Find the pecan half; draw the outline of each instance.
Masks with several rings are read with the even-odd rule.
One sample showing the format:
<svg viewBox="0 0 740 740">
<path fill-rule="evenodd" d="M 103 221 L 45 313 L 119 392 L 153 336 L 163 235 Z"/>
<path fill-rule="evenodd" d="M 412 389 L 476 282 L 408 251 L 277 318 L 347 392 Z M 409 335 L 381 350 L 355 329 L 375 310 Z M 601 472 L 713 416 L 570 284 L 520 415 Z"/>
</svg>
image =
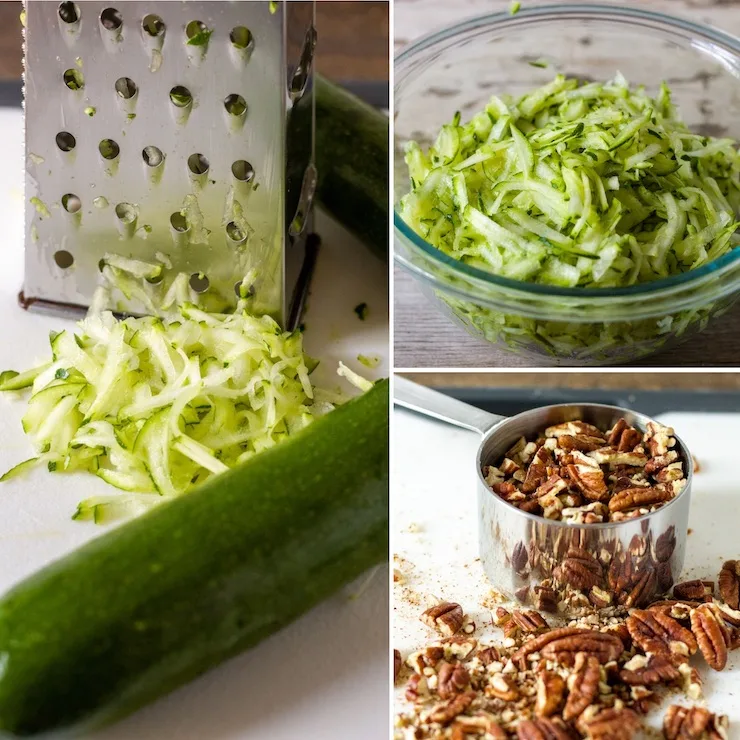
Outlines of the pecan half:
<svg viewBox="0 0 740 740">
<path fill-rule="evenodd" d="M 394 684 L 397 680 L 403 664 L 403 661 L 400 652 L 396 649 L 393 650 L 394 668 Z"/>
<path fill-rule="evenodd" d="M 627 627 L 634 642 L 645 652 L 663 656 L 669 659 L 680 662 L 684 662 L 697 651 L 697 643 L 692 632 L 685 628 L 678 622 L 660 611 L 634 610 L 626 622 Z"/>
<path fill-rule="evenodd" d="M 665 489 L 651 486 L 652 487 L 634 487 L 623 490 L 613 496 L 610 500 L 608 505 L 611 512 L 625 512 L 662 503 L 671 500 L 673 494 Z"/>
<path fill-rule="evenodd" d="M 572 740 L 572 735 L 564 723 L 556 718 L 538 718 L 531 720 L 521 720 L 517 726 L 517 736 L 518 740 Z"/>
<path fill-rule="evenodd" d="M 604 501 L 609 495 L 603 471 L 598 465 L 594 466 L 585 464 L 569 464 L 566 469 L 569 477 L 574 487 L 580 491 L 585 497 L 591 501 Z"/>
<path fill-rule="evenodd" d="M 449 699 L 458 694 L 462 693 L 468 685 L 470 681 L 470 676 L 467 670 L 461 664 L 454 665 L 446 662 L 442 662 L 439 667 L 438 673 L 437 692 L 442 699 Z"/>
<path fill-rule="evenodd" d="M 527 657 L 536 652 L 541 652 L 543 657 L 556 660 L 567 666 L 572 665 L 575 658 L 575 653 L 584 652 L 594 654 L 603 663 L 616 659 L 622 652 L 624 648 L 622 641 L 614 635 L 594 631 L 577 627 L 564 627 L 552 630 L 528 641 L 523 645 L 511 656 L 511 660 L 523 670 L 527 667 Z"/>
<path fill-rule="evenodd" d="M 669 560 L 675 550 L 676 544 L 675 527 L 671 526 L 657 538 L 655 546 L 655 552 L 657 560 L 661 562 L 665 562 Z"/>
<path fill-rule="evenodd" d="M 664 737 L 668 740 L 724 740 L 727 736 L 728 720 L 726 716 L 719 716 L 713 714 L 703 707 L 689 707 L 673 705 L 666 710 L 663 726 Z"/>
<path fill-rule="evenodd" d="M 550 671 L 540 671 L 537 677 L 537 690 L 535 706 L 535 713 L 541 717 L 547 717 L 551 716 L 559 711 L 562 705 L 566 686 L 565 680 L 558 674 Z"/>
<path fill-rule="evenodd" d="M 718 671 L 723 670 L 726 664 L 728 655 L 728 644 L 731 638 L 729 633 L 713 604 L 703 604 L 691 612 L 691 629 L 695 637 L 701 652 L 709 666 Z"/>
<path fill-rule="evenodd" d="M 675 599 L 698 601 L 711 601 L 714 590 L 714 582 L 710 581 L 703 581 L 697 580 L 686 581 L 675 585 L 673 591 Z"/>
<path fill-rule="evenodd" d="M 446 636 L 451 636 L 460 630 L 463 624 L 463 612 L 462 608 L 459 604 L 451 602 L 442 602 L 426 610 L 421 617 L 421 621 L 428 626 Z"/>
<path fill-rule="evenodd" d="M 434 707 L 430 713 L 428 719 L 432 722 L 436 722 L 445 725 L 449 724 L 453 719 L 464 712 L 470 705 L 473 701 L 476 695 L 475 691 L 468 691 Z"/>
<path fill-rule="evenodd" d="M 553 459 L 552 454 L 545 446 L 539 448 L 528 467 L 526 477 L 521 487 L 522 492 L 527 493 L 533 493 L 545 480 L 548 476 L 548 467 L 553 466 Z"/>
<path fill-rule="evenodd" d="M 666 657 L 658 655 L 652 655 L 648 658 L 638 655 L 627 663 L 618 676 L 623 683 L 634 686 L 646 686 L 663 683 L 671 683 L 678 680 L 681 675 L 677 667 L 672 664 Z"/>
<path fill-rule="evenodd" d="M 589 591 L 592 587 L 600 585 L 603 577 L 603 569 L 598 560 L 589 552 L 580 548 L 569 548 L 565 558 L 561 565 L 555 568 L 553 575 L 559 581 L 567 584 L 578 590 Z"/>
<path fill-rule="evenodd" d="M 719 574 L 719 589 L 721 598 L 732 610 L 740 610 L 740 561 L 734 560 L 729 560 L 723 564 Z"/>
<path fill-rule="evenodd" d="M 621 709 L 609 708 L 601 711 L 589 719 L 582 722 L 582 726 L 586 737 L 590 740 L 630 740 L 640 727 L 639 717 L 635 712 L 629 709 Z"/>
<path fill-rule="evenodd" d="M 575 655 L 574 669 L 567 682 L 569 692 L 563 713 L 564 721 L 570 721 L 578 717 L 594 700 L 598 696 L 601 671 L 599 662 L 594 656 L 583 653 L 579 653 Z"/>
<path fill-rule="evenodd" d="M 691 610 L 700 605 L 700 602 L 695 602 L 679 600 L 664 600 L 651 603 L 647 610 L 652 611 L 659 611 L 680 622 L 689 622 Z"/>
<path fill-rule="evenodd" d="M 549 626 L 545 620 L 538 612 L 531 610 L 524 611 L 522 610 L 514 610 L 511 615 L 512 622 L 515 622 L 522 632 L 531 634 L 536 633 L 548 628 Z"/>
<path fill-rule="evenodd" d="M 568 452 L 575 450 L 583 452 L 587 452 L 601 448 L 604 444 L 604 437 L 596 437 L 585 434 L 579 434 L 575 435 L 563 435 L 558 438 L 558 446 L 562 449 Z"/>
<path fill-rule="evenodd" d="M 657 573 L 653 568 L 642 573 L 634 584 L 630 591 L 619 595 L 619 601 L 628 608 L 638 607 L 647 605 L 652 599 L 656 591 L 657 585 Z"/>
<path fill-rule="evenodd" d="M 526 573 L 528 562 L 528 553 L 526 545 L 520 541 L 514 547 L 511 557 L 512 568 L 520 575 Z"/>
</svg>

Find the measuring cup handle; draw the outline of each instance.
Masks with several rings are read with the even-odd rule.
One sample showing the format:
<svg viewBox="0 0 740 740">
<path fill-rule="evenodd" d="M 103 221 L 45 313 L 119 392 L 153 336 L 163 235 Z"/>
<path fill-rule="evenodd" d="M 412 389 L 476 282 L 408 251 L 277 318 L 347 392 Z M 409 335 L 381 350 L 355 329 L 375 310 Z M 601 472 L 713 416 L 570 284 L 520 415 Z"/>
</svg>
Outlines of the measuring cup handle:
<svg viewBox="0 0 740 740">
<path fill-rule="evenodd" d="M 423 415 L 437 419 L 466 429 L 484 434 L 506 417 L 495 415 L 433 390 L 396 375 L 394 379 L 394 404 Z"/>
</svg>

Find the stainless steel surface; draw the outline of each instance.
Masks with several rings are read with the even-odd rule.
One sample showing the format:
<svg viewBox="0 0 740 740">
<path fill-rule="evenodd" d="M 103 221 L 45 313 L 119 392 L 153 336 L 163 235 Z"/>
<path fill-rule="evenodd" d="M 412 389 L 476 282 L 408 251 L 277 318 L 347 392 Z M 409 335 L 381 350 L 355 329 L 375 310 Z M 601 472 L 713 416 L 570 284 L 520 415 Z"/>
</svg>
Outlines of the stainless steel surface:
<svg viewBox="0 0 740 740">
<path fill-rule="evenodd" d="M 285 258 L 288 231 L 300 206 L 305 224 L 310 201 L 312 130 L 302 128 L 306 140 L 288 148 L 286 139 L 291 111 L 311 88 L 314 44 L 314 1 L 278 3 L 274 14 L 267 0 L 244 2 L 121 2 L 116 16 L 109 2 L 82 0 L 75 5 L 78 22 L 62 20 L 59 3 L 30 0 L 26 4 L 26 255 L 25 300 L 60 309 L 88 305 L 99 282 L 99 261 L 108 252 L 149 261 L 162 252 L 172 264 L 158 290 L 164 292 L 178 273 L 191 278 L 187 297 L 214 307 L 231 307 L 236 301 L 235 285 L 247 275 L 253 309 L 282 319 L 286 314 Z M 197 30 L 194 20 L 213 32 L 205 45 L 187 44 Z M 118 295 L 112 307 L 140 313 L 146 306 Z M 192 104 L 185 97 L 169 94 L 177 86 L 191 92 Z M 64 80 L 65 73 L 85 86 L 71 90 Z M 99 147 L 104 140 L 112 151 L 106 160 Z M 307 183 L 304 202 L 298 206 L 304 175 Z"/>
<path fill-rule="evenodd" d="M 478 476 L 479 550 L 484 570 L 493 587 L 507 597 L 547 611 L 573 615 L 589 605 L 589 596 L 594 586 L 610 594 L 614 605 L 641 606 L 656 595 L 667 592 L 680 573 L 684 562 L 691 494 L 692 469 L 690 452 L 676 435 L 676 448 L 686 467 L 687 482 L 684 490 L 669 503 L 652 513 L 625 522 L 581 525 L 550 520 L 521 511 L 494 493 L 484 481 L 483 468 L 500 460 L 516 440 L 523 436 L 531 438 L 549 425 L 580 419 L 604 429 L 609 428 L 621 417 L 643 432 L 651 418 L 623 408 L 596 404 L 572 404 L 548 406 L 530 410 L 504 420 L 482 411 L 494 424 L 472 424 L 477 409 L 454 399 L 454 404 L 447 404 L 437 397 L 443 395 L 397 376 L 394 380 L 394 402 L 408 409 L 484 433 L 475 461 Z"/>
<path fill-rule="evenodd" d="M 409 410 L 473 431 L 485 434 L 505 418 L 485 411 L 397 375 L 393 379 L 394 387 L 394 403 Z"/>
</svg>

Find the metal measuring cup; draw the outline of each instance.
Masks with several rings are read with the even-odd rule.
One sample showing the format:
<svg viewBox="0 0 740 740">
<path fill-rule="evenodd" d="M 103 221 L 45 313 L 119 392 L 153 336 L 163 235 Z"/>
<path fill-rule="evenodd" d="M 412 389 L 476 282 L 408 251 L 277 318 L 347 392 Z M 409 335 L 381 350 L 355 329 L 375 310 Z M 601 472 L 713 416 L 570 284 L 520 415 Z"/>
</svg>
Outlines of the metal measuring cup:
<svg viewBox="0 0 740 740">
<path fill-rule="evenodd" d="M 521 510 L 494 493 L 485 481 L 483 468 L 502 459 L 508 449 L 522 436 L 528 438 L 551 425 L 578 419 L 607 430 L 621 418 L 644 433 L 651 418 L 627 409 L 599 404 L 560 404 L 533 409 L 509 418 L 492 414 L 397 376 L 394 380 L 394 404 L 483 435 L 475 461 L 478 478 L 478 519 L 480 556 L 484 570 L 492 586 L 506 597 L 545 611 L 576 614 L 591 606 L 602 608 L 621 606 L 628 608 L 645 606 L 669 590 L 680 574 L 684 563 L 692 482 L 692 459 L 686 446 L 677 435 L 675 448 L 685 465 L 687 485 L 674 499 L 653 512 L 630 520 L 592 524 L 575 524 L 547 519 Z"/>
</svg>

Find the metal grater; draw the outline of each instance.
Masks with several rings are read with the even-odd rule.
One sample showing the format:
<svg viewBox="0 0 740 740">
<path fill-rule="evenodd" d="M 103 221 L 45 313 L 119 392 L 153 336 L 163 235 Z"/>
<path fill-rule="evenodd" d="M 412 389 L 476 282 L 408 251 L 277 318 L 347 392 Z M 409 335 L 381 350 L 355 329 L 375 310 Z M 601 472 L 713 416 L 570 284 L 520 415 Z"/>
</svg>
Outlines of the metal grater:
<svg viewBox="0 0 740 740">
<path fill-rule="evenodd" d="M 26 0 L 25 11 L 26 214 L 25 225 L 25 280 L 20 302 L 28 308 L 61 314 L 76 314 L 88 307 L 101 281 L 105 253 L 166 265 L 161 275 L 149 276 L 150 290 L 165 295 L 178 275 L 179 299 L 194 300 L 213 310 L 227 310 L 245 295 L 256 312 L 270 314 L 283 324 L 287 316 L 286 251 L 306 230 L 315 183 L 313 163 L 312 64 L 316 38 L 314 1 L 269 2 L 265 0 L 196 2 L 123 0 L 63 2 Z M 146 303 L 116 290 L 106 301 L 110 309 L 125 313 L 147 313 Z"/>
</svg>

